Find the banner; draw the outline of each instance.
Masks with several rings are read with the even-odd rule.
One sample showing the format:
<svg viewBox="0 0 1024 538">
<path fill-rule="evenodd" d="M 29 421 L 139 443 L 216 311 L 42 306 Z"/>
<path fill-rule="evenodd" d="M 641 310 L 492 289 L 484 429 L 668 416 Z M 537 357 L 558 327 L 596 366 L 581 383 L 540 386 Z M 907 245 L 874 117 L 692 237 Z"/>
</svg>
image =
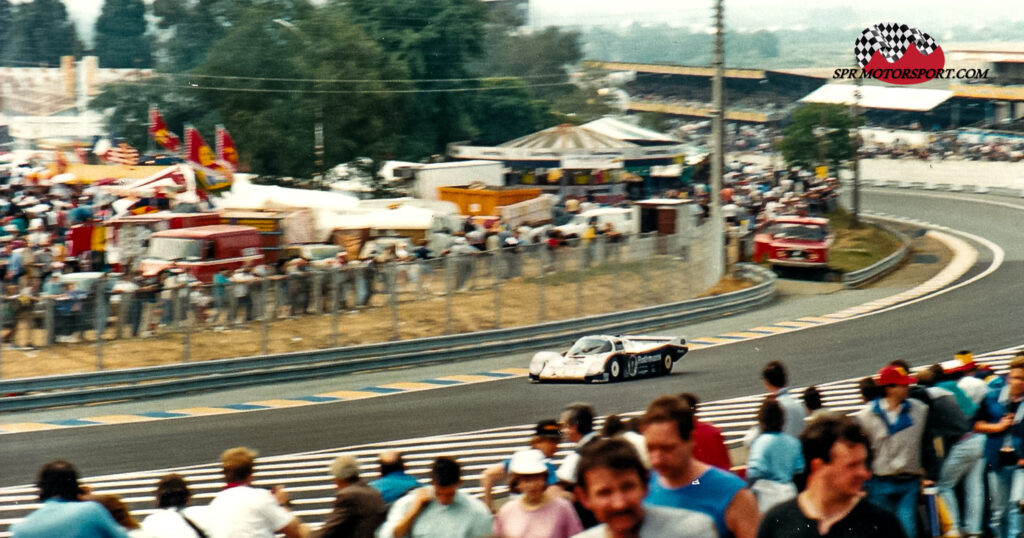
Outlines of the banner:
<svg viewBox="0 0 1024 538">
<path fill-rule="evenodd" d="M 196 178 L 205 190 L 212 191 L 226 189 L 231 186 L 233 177 L 229 164 L 215 159 L 214 153 L 196 129 L 190 125 L 185 125 L 185 158 L 195 171 Z"/>
<path fill-rule="evenodd" d="M 215 134 L 216 156 L 218 160 L 229 163 L 233 171 L 238 171 L 238 156 L 236 147 L 233 139 L 225 127 L 217 124 Z"/>
<path fill-rule="evenodd" d="M 149 108 L 149 134 L 160 146 L 170 151 L 175 153 L 179 152 L 180 146 L 180 140 L 178 136 L 168 130 L 165 122 L 156 107 Z"/>
</svg>

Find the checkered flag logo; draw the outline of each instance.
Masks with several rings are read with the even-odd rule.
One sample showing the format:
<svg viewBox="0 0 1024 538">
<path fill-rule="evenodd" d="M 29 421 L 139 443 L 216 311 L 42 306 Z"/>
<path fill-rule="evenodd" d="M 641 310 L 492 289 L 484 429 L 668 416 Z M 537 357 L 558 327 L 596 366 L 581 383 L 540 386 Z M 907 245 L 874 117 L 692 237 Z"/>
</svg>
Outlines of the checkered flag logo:
<svg viewBox="0 0 1024 538">
<path fill-rule="evenodd" d="M 926 33 L 918 29 L 899 23 L 880 23 L 863 30 L 860 36 L 855 43 L 855 54 L 859 65 L 863 68 L 867 66 L 876 51 L 881 51 L 884 58 L 890 63 L 894 63 L 901 59 L 908 49 L 912 42 L 923 55 L 929 55 L 939 47 L 934 39 Z"/>
</svg>

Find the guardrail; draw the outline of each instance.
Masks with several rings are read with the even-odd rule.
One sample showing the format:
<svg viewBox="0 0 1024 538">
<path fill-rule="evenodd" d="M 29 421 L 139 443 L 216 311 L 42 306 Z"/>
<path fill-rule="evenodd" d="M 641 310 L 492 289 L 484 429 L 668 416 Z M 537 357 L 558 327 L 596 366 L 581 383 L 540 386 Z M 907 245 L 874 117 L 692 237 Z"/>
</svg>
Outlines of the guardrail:
<svg viewBox="0 0 1024 538">
<path fill-rule="evenodd" d="M 0 381 L 0 394 L 10 394 L 0 400 L 0 412 L 171 395 L 200 390 L 221 389 L 261 383 L 281 382 L 400 366 L 474 358 L 495 354 L 561 345 L 587 333 L 602 332 L 628 332 L 681 323 L 745 310 L 773 300 L 775 293 L 775 276 L 771 271 L 752 264 L 737 264 L 734 272 L 740 276 L 760 281 L 755 286 L 734 292 L 645 308 L 514 328 L 338 348 L 253 357 L 232 358 L 193 363 L 8 380 Z"/>
<path fill-rule="evenodd" d="M 896 236 L 902 242 L 901 246 L 897 251 L 875 264 L 859 270 L 846 273 L 842 277 L 842 281 L 845 288 L 857 288 L 886 274 L 896 268 L 900 263 L 904 261 L 910 250 L 911 239 L 901 232 L 885 224 L 882 218 L 873 216 L 861 215 L 861 220 L 873 220 L 875 225 Z"/>
<path fill-rule="evenodd" d="M 958 193 L 976 194 L 1024 198 L 1024 177 L 1020 186 L 989 186 L 981 184 L 977 185 L 923 181 L 893 181 L 881 179 L 869 180 L 863 180 L 862 186 L 869 188 L 883 188 L 892 187 L 898 189 L 907 189 L 931 191 L 944 191 Z"/>
</svg>

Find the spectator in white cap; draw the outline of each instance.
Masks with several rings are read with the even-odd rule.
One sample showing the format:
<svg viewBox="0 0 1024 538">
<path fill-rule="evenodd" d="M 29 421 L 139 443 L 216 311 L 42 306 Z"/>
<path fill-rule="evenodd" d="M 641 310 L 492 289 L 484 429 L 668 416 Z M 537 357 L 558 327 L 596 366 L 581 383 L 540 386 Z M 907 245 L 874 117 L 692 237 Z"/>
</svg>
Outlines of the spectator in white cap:
<svg viewBox="0 0 1024 538">
<path fill-rule="evenodd" d="M 42 219 L 38 217 L 31 219 L 28 230 L 29 232 L 27 239 L 29 246 L 37 246 L 45 244 L 43 243 L 49 241 L 49 234 L 45 232 Z"/>
<path fill-rule="evenodd" d="M 582 525 L 571 503 L 565 499 L 546 492 L 549 471 L 544 453 L 536 449 L 517 451 L 512 457 L 508 468 L 512 476 L 511 482 L 521 495 L 505 504 L 499 511 L 494 521 L 494 534 L 506 538 L 526 538 L 540 536 L 555 538 L 567 538 L 583 531 Z"/>
</svg>

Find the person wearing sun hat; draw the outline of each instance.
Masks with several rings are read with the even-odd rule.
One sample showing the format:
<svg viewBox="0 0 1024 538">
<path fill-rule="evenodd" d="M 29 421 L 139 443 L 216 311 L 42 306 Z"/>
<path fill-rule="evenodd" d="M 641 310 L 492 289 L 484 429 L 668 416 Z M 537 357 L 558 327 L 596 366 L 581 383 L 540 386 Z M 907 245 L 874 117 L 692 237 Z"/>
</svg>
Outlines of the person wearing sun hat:
<svg viewBox="0 0 1024 538">
<path fill-rule="evenodd" d="M 507 538 L 527 538 L 541 536 L 552 538 L 567 538 L 583 531 L 582 525 L 572 504 L 564 498 L 546 492 L 548 478 L 551 473 L 546 455 L 539 449 L 527 449 L 514 453 L 509 464 L 509 469 L 512 479 L 516 483 L 521 495 L 503 505 L 494 519 L 494 534 Z"/>
<path fill-rule="evenodd" d="M 891 509 L 899 520 L 908 536 L 917 536 L 917 502 L 925 467 L 925 442 L 929 439 L 925 434 L 929 406 L 918 400 L 909 398 L 910 388 L 917 381 L 904 367 L 890 364 L 879 371 L 876 377 L 877 384 L 882 391 L 880 397 L 869 402 L 853 416 L 861 424 L 871 443 L 873 476 L 866 484 L 868 500 L 877 506 Z"/>
<path fill-rule="evenodd" d="M 558 481 L 555 475 L 557 468 L 551 460 L 554 456 L 561 441 L 561 429 L 557 421 L 550 419 L 545 419 L 538 422 L 535 428 L 535 434 L 529 441 L 530 448 L 539 450 L 545 458 L 545 463 L 549 471 L 547 475 L 547 482 L 550 486 Z M 483 495 L 482 499 L 488 507 L 494 510 L 493 497 L 492 492 L 495 485 L 506 478 L 510 478 L 510 472 L 511 458 L 495 464 L 484 471 L 481 477 L 481 486 L 483 490 Z M 509 480 L 510 489 L 514 490 L 514 478 Z"/>
</svg>

